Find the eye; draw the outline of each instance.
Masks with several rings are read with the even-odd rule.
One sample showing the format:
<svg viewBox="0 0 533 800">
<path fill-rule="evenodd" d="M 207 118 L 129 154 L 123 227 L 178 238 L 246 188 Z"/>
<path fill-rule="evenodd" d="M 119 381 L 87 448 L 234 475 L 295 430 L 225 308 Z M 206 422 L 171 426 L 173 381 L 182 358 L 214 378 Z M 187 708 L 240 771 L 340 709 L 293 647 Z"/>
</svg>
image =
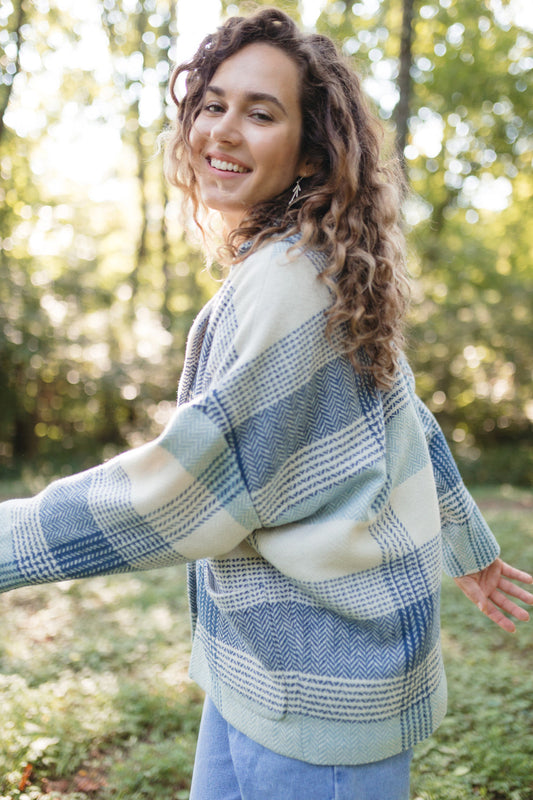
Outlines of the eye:
<svg viewBox="0 0 533 800">
<path fill-rule="evenodd" d="M 217 101 L 210 101 L 204 105 L 204 111 L 215 114 L 224 112 L 224 107 Z"/>
<path fill-rule="evenodd" d="M 252 118 L 257 120 L 261 122 L 272 122 L 273 118 L 271 114 L 263 110 L 253 110 L 250 115 Z"/>
</svg>

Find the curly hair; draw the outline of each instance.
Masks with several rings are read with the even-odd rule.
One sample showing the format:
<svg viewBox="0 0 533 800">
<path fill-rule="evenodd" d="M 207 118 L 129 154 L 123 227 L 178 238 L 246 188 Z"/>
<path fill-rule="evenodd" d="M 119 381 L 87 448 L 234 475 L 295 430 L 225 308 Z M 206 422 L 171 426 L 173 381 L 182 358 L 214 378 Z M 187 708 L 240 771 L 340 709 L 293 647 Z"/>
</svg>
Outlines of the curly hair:
<svg viewBox="0 0 533 800">
<path fill-rule="evenodd" d="M 300 246 L 316 248 L 326 254 L 327 264 L 319 277 L 331 288 L 334 300 L 327 312 L 327 335 L 336 340 L 358 372 L 370 373 L 380 389 L 390 388 L 396 376 L 404 344 L 403 323 L 408 301 L 408 286 L 405 267 L 405 245 L 399 222 L 403 186 L 401 171 L 395 160 L 384 163 L 382 155 L 383 128 L 371 111 L 359 77 L 325 35 L 302 33 L 292 19 L 279 9 L 265 8 L 248 17 L 230 17 L 215 33 L 206 37 L 191 60 L 175 68 L 170 85 L 171 95 L 177 106 L 177 117 L 167 142 L 165 161 L 166 177 L 184 192 L 185 199 L 191 202 L 195 222 L 203 230 L 199 217 L 203 207 L 191 161 L 189 137 L 210 80 L 221 63 L 247 45 L 261 41 L 279 48 L 294 61 L 299 70 L 302 119 L 301 152 L 314 167 L 314 173 L 301 181 L 302 191 L 297 201 L 289 204 L 291 188 L 249 209 L 239 227 L 227 236 L 224 250 L 234 261 L 243 258 L 238 249 L 242 241 L 252 241 L 252 251 L 260 247 L 268 239 L 301 233 Z M 181 73 L 186 73 L 185 96 L 179 101 L 175 85 Z"/>
</svg>

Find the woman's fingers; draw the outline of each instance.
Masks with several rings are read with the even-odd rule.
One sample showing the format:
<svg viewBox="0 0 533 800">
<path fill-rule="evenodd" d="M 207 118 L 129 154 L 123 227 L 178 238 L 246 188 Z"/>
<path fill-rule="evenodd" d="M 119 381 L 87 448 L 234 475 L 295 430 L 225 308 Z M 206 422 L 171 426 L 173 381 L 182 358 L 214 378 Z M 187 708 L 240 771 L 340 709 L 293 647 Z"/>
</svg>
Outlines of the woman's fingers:
<svg viewBox="0 0 533 800">
<path fill-rule="evenodd" d="M 491 594 L 490 599 L 494 604 L 507 613 L 508 613 L 522 621 L 527 621 L 529 618 L 529 614 L 526 609 L 523 608 L 512 601 L 507 595 L 500 591 L 496 590 Z"/>
<path fill-rule="evenodd" d="M 533 594 L 508 580 L 501 579 L 499 585 L 500 589 L 507 594 L 528 604 L 533 604 Z"/>
<path fill-rule="evenodd" d="M 525 583 L 529 584 L 533 583 L 533 576 L 526 572 L 518 569 L 502 561 L 501 564 L 501 572 L 505 577 Z"/>
<path fill-rule="evenodd" d="M 490 601 L 488 601 L 485 608 L 481 608 L 484 614 L 496 624 L 507 632 L 512 633 L 516 632 L 516 627 L 513 621 L 502 612 L 495 604 Z"/>
</svg>

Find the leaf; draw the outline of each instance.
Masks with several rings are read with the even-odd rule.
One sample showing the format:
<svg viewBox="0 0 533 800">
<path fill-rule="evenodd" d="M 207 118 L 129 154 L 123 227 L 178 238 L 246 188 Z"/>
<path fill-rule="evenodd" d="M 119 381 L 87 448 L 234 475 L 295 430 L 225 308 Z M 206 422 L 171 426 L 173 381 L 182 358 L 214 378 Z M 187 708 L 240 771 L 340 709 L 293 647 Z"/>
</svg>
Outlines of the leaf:
<svg viewBox="0 0 533 800">
<path fill-rule="evenodd" d="M 19 791 L 23 792 L 27 786 L 30 780 L 33 770 L 33 765 L 29 763 L 25 767 L 21 780 L 19 784 Z"/>
<path fill-rule="evenodd" d="M 74 779 L 74 788 L 78 791 L 89 793 L 96 792 L 108 784 L 102 774 L 99 771 L 80 769 Z"/>
</svg>

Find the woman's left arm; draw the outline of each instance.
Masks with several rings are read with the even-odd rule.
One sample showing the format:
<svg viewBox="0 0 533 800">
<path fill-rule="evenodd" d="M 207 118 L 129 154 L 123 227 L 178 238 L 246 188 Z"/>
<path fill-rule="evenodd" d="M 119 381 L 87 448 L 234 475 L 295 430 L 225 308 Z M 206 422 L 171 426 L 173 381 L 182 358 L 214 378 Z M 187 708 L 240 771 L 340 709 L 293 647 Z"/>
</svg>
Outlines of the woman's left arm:
<svg viewBox="0 0 533 800">
<path fill-rule="evenodd" d="M 526 621 L 530 618 L 527 610 L 516 604 L 512 598 L 533 606 L 533 594 L 512 582 L 517 581 L 528 584 L 533 584 L 533 576 L 504 562 L 501 558 L 498 558 L 482 571 L 454 578 L 455 582 L 467 597 L 490 619 L 505 631 L 512 633 L 516 630 L 515 624 L 506 614 L 510 615 L 521 621 Z"/>
</svg>

